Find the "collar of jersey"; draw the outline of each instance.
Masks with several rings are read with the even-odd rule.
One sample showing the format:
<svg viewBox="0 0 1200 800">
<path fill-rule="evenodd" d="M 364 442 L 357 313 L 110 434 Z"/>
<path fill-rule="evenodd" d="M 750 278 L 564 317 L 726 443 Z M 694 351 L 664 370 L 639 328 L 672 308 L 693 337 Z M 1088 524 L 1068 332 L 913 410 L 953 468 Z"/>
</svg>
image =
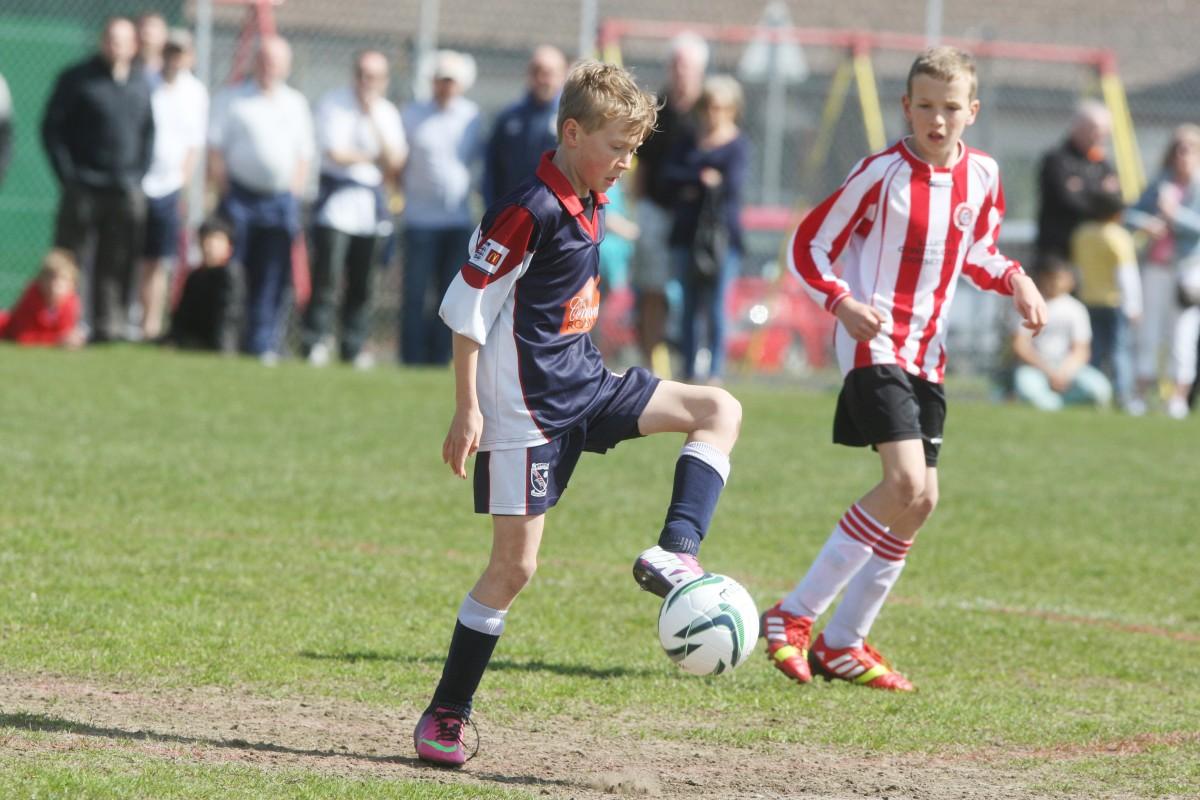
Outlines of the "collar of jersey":
<svg viewBox="0 0 1200 800">
<path fill-rule="evenodd" d="M 544 152 L 536 171 L 537 177 L 551 189 L 565 209 L 574 216 L 581 219 L 590 232 L 592 227 L 591 221 L 586 219 L 583 213 L 583 204 L 567 178 L 552 161 L 555 151 L 551 150 Z M 595 203 L 597 207 L 609 202 L 605 194 L 593 192 Z"/>
<path fill-rule="evenodd" d="M 969 148 L 961 139 L 959 143 L 959 156 L 948 167 L 936 167 L 921 158 L 913 151 L 909 143 L 909 137 L 904 137 L 900 142 L 900 150 L 905 159 L 915 168 L 931 173 L 950 174 L 955 168 L 967 155 Z"/>
</svg>

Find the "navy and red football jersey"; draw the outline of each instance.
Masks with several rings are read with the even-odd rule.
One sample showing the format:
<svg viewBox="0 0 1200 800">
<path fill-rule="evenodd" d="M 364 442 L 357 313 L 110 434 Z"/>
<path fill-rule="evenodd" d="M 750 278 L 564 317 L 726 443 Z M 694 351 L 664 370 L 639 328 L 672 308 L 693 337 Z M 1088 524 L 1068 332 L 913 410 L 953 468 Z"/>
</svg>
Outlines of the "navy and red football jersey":
<svg viewBox="0 0 1200 800">
<path fill-rule="evenodd" d="M 599 245 L 604 236 L 603 194 L 597 194 L 590 215 L 566 178 L 545 153 L 535 175 L 489 209 L 472 237 L 469 257 L 451 283 L 438 312 L 450 329 L 481 344 L 477 369 L 477 394 L 484 420 L 480 451 L 531 447 L 551 441 L 579 424 L 606 395 L 607 383 L 618 379 L 604 367 L 601 356 L 588 334 L 596 322 L 599 310 Z"/>
</svg>

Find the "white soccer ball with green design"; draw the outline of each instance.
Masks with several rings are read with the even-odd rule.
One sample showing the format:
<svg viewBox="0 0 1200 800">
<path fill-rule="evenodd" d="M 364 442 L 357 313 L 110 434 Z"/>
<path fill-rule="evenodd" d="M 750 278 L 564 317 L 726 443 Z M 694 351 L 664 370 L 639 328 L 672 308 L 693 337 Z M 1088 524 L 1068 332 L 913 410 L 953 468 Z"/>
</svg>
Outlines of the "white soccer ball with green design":
<svg viewBox="0 0 1200 800">
<path fill-rule="evenodd" d="M 715 675 L 731 670 L 746 661 L 754 647 L 759 633 L 759 615 L 753 599 L 737 581 L 720 574 L 707 573 L 702 576 L 674 587 L 664 600 L 660 611 L 658 625 L 660 642 L 669 657 L 684 671 L 698 675 Z"/>
</svg>

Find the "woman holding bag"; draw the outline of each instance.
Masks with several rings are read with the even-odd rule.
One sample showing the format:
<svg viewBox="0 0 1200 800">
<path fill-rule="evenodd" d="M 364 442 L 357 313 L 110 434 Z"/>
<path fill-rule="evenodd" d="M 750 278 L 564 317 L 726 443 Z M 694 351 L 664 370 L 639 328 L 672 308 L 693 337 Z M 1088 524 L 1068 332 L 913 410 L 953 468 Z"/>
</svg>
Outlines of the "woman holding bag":
<svg viewBox="0 0 1200 800">
<path fill-rule="evenodd" d="M 711 355 L 705 377 L 710 384 L 720 383 L 723 377 L 725 341 L 725 303 L 730 282 L 738 275 L 742 251 L 741 207 L 743 189 L 749 162 L 749 140 L 737 125 L 744 101 L 741 86 L 732 76 L 720 75 L 708 78 L 694 110 L 698 117 L 696 136 L 684 138 L 674 152 L 664 174 L 675 187 L 677 200 L 671 236 L 672 261 L 683 290 L 681 344 L 684 380 L 695 380 L 702 337 Z"/>
</svg>

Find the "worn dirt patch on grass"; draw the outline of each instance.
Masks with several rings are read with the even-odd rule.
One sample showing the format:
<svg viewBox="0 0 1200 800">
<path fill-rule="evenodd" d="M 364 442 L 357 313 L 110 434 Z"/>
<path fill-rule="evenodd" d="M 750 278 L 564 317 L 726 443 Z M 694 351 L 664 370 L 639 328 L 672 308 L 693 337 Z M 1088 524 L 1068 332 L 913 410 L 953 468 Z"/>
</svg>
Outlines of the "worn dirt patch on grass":
<svg viewBox="0 0 1200 800">
<path fill-rule="evenodd" d="M 445 784 L 504 786 L 546 798 L 681 797 L 697 800 L 745 798 L 972 800 L 1039 796 L 1030 789 L 1031 773 L 1006 764 L 1004 754 L 993 751 L 974 759 L 901 756 L 860 757 L 843 751 L 794 744 L 739 747 L 612 735 L 620 720 L 606 719 L 603 733 L 585 724 L 542 719 L 528 725 L 504 727 L 479 719 L 483 738 L 480 756 L 458 772 L 427 767 L 412 757 L 411 732 L 418 708 L 381 709 L 350 701 L 321 698 L 267 698 L 225 688 L 128 688 L 42 674 L 0 676 L 0 726 L 42 732 L 37 737 L 11 734 L 0 739 L 9 754 L 111 748 L 187 763 L 237 763 L 351 776 L 415 780 Z M 1049 758 L 1077 755 L 1069 749 Z"/>
</svg>

